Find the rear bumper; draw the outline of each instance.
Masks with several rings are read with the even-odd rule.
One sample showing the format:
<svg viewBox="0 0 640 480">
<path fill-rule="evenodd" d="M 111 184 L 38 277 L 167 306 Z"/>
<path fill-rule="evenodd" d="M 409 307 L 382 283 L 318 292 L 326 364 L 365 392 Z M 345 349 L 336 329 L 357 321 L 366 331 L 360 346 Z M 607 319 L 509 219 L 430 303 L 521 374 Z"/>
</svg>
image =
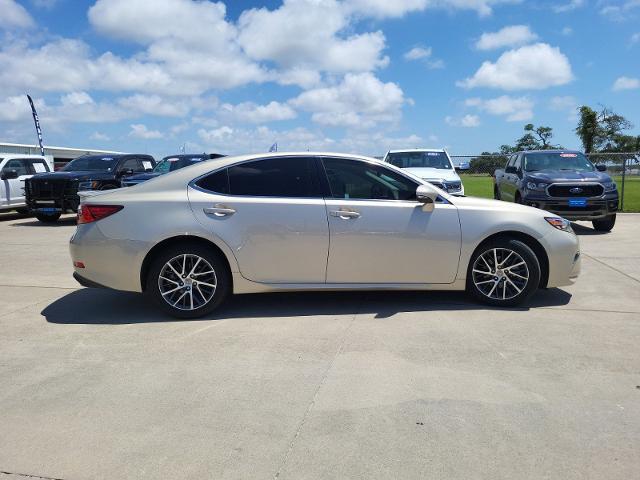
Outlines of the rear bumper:
<svg viewBox="0 0 640 480">
<path fill-rule="evenodd" d="M 82 286 L 89 288 L 109 288 L 105 286 L 96 282 L 94 282 L 82 276 L 77 272 L 73 272 L 73 278 Z"/>
<path fill-rule="evenodd" d="M 523 197 L 523 203 L 552 213 L 572 221 L 577 220 L 593 220 L 600 219 L 613 214 L 617 212 L 619 199 L 617 193 L 595 198 L 587 198 L 584 206 L 569 205 L 569 198 L 561 199 L 552 199 L 542 196 L 530 195 Z"/>
</svg>

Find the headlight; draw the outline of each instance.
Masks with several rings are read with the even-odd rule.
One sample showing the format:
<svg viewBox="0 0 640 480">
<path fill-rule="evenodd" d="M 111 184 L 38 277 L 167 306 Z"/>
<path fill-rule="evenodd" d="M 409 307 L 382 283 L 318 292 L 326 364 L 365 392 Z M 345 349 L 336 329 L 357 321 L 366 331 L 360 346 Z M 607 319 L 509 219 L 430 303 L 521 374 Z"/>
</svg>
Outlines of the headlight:
<svg viewBox="0 0 640 480">
<path fill-rule="evenodd" d="M 79 190 L 90 190 L 97 189 L 99 186 L 99 182 L 95 181 L 81 181 L 83 182 L 79 182 L 78 187 Z"/>
<path fill-rule="evenodd" d="M 461 182 L 448 182 L 447 184 L 446 182 L 447 191 L 450 192 L 457 192 L 461 190 Z"/>
<path fill-rule="evenodd" d="M 527 189 L 532 190 L 538 191 L 542 191 L 545 190 L 548 185 L 547 183 L 543 183 L 527 182 Z"/>
<path fill-rule="evenodd" d="M 571 223 L 567 220 L 563 218 L 559 217 L 545 217 L 546 221 L 555 228 L 563 231 L 572 233 L 573 231 L 571 227 Z"/>
<path fill-rule="evenodd" d="M 603 184 L 606 193 L 607 192 L 612 192 L 616 190 L 617 186 L 615 182 L 609 182 Z"/>
</svg>

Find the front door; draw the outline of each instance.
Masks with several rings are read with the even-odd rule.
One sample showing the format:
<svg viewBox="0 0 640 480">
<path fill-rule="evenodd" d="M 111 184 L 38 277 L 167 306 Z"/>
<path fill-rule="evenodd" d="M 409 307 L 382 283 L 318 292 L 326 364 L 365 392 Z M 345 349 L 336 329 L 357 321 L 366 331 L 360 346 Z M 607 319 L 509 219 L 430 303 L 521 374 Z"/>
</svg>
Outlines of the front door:
<svg viewBox="0 0 640 480">
<path fill-rule="evenodd" d="M 422 204 L 416 201 L 415 195 L 418 184 L 413 180 L 385 167 L 372 162 L 335 158 L 323 158 L 323 163 L 332 195 L 326 201 L 330 232 L 330 249 L 327 270 L 327 283 L 400 283 L 405 284 L 428 283 L 450 283 L 454 281 L 457 273 L 461 242 L 461 233 L 457 208 L 445 200 L 437 203 L 432 211 L 425 211 Z"/>
<path fill-rule="evenodd" d="M 194 182 L 189 189 L 189 199 L 194 213 L 199 222 L 229 246 L 234 252 L 242 275 L 252 281 L 268 283 L 323 283 L 325 279 L 329 240 L 329 235 L 325 203 L 318 188 L 314 158 L 293 156 L 261 159 L 238 164 L 219 170 Z"/>
<path fill-rule="evenodd" d="M 23 159 L 11 159 L 7 161 L 2 170 L 4 172 L 10 170 L 16 170 L 18 173 L 18 177 L 13 179 L 2 180 L 4 193 L 3 191 L 2 205 L 6 206 L 15 206 L 24 205 L 25 203 L 24 181 L 31 176 L 27 160 Z"/>
</svg>

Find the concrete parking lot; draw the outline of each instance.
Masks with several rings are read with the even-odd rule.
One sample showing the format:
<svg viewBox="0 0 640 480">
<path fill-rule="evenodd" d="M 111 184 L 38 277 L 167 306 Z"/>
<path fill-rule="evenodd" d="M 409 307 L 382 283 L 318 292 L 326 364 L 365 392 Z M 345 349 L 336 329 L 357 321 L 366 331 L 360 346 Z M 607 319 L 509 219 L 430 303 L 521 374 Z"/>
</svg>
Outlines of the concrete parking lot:
<svg viewBox="0 0 640 480">
<path fill-rule="evenodd" d="M 638 479 L 640 463 L 640 214 L 621 214 L 612 234 L 597 234 L 586 225 L 576 227 L 582 242 L 583 274 L 573 287 L 541 291 L 528 309 L 496 310 L 470 302 L 463 293 L 323 293 L 238 296 L 211 318 L 181 322 L 160 315 L 137 295 L 80 288 L 72 278 L 67 242 L 75 226 L 73 216 L 51 227 L 30 218 L 1 214 L 0 227 L 0 480 L 33 476 L 65 480 L 130 478 L 293 479 L 393 478 L 472 479 Z"/>
</svg>

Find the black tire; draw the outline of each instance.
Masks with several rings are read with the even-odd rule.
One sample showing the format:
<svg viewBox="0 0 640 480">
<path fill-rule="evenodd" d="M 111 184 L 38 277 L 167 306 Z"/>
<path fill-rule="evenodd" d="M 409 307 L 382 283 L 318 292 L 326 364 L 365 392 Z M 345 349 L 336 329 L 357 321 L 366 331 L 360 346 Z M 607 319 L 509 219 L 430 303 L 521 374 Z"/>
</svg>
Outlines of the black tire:
<svg viewBox="0 0 640 480">
<path fill-rule="evenodd" d="M 28 208 L 19 208 L 15 210 L 17 211 L 16 212 L 21 215 L 28 215 L 30 212 Z"/>
<path fill-rule="evenodd" d="M 44 213 L 36 213 L 36 217 L 40 222 L 47 223 L 54 223 L 60 218 L 61 214 L 61 213 L 46 214 Z"/>
<path fill-rule="evenodd" d="M 515 203 L 520 204 L 522 204 L 522 201 L 521 196 L 519 192 L 516 192 L 515 199 L 514 198 Z"/>
<path fill-rule="evenodd" d="M 597 220 L 592 220 L 593 228 L 597 231 L 604 232 L 608 232 L 612 230 L 615 224 L 616 220 L 616 214 L 608 216 L 603 219 Z"/>
<path fill-rule="evenodd" d="M 479 301 L 490 305 L 508 307 L 519 305 L 527 301 L 537 290 L 540 282 L 541 274 L 540 264 L 533 250 L 522 241 L 511 238 L 500 237 L 484 243 L 472 254 L 467 273 L 467 292 Z M 490 257 L 487 264 L 479 258 L 485 254 L 492 255 L 493 248 L 498 250 L 498 256 L 499 278 Z M 490 296 L 480 288 L 488 290 L 495 284 L 491 282 L 495 282 L 496 291 L 489 291 L 490 295 L 495 293 L 499 296 L 500 291 L 509 292 L 509 298 L 503 299 Z M 517 255 L 527 265 L 514 268 L 518 269 L 505 273 L 515 259 L 518 263 Z M 473 272 L 476 261 L 483 264 L 482 268 L 495 273 L 485 274 Z M 526 284 L 513 275 L 525 275 L 524 266 L 528 277 Z M 516 256 L 507 257 L 509 251 L 515 252 Z M 486 287 L 477 286 L 476 282 L 483 283 Z M 500 268 L 500 264 L 506 260 L 505 267 Z M 505 275 L 508 279 L 502 280 Z"/>
<path fill-rule="evenodd" d="M 232 280 L 228 265 L 224 258 L 210 248 L 196 242 L 185 242 L 185 243 L 168 247 L 156 255 L 151 264 L 146 278 L 144 294 L 165 312 L 174 317 L 182 319 L 198 318 L 210 313 L 222 304 L 232 291 Z M 199 257 L 209 263 L 213 270 L 216 281 L 216 287 L 211 298 L 198 308 L 185 310 L 170 304 L 160 291 L 160 275 L 168 261 L 184 255 Z M 187 293 L 198 299 L 194 283 L 191 293 Z M 205 300 L 204 296 L 200 291 L 200 297 Z M 177 276 L 174 280 L 181 281 Z M 182 293 L 182 288 L 176 295 Z M 184 290 L 190 289 L 185 286 Z"/>
<path fill-rule="evenodd" d="M 496 185 L 494 185 L 494 199 L 499 200 L 501 200 L 501 198 L 498 186 Z"/>
</svg>

